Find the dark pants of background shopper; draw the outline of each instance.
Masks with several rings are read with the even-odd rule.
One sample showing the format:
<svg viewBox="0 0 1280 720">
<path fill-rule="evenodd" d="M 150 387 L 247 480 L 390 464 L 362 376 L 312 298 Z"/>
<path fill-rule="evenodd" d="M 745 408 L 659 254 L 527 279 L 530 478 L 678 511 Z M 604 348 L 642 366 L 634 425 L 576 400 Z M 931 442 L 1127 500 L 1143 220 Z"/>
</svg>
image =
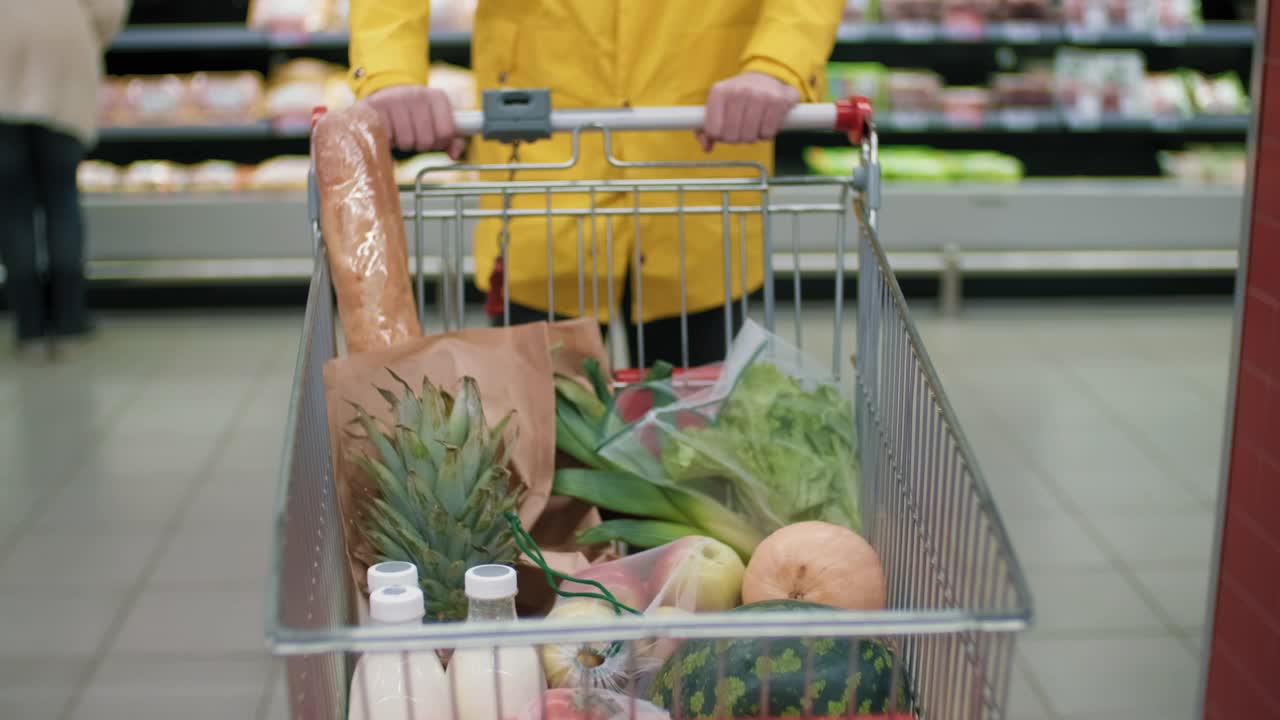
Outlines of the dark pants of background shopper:
<svg viewBox="0 0 1280 720">
<path fill-rule="evenodd" d="M 0 258 L 6 270 L 5 281 L 9 304 L 16 316 L 17 337 L 20 343 L 46 337 L 71 337 L 89 332 L 84 271 L 84 229 L 77 185 L 77 168 L 86 151 L 82 143 L 72 136 L 40 126 L 0 123 Z M 39 248 L 43 248 L 47 262 L 43 271 L 38 263 Z M 37 214 L 43 216 L 43 233 L 37 237 Z"/>
</svg>

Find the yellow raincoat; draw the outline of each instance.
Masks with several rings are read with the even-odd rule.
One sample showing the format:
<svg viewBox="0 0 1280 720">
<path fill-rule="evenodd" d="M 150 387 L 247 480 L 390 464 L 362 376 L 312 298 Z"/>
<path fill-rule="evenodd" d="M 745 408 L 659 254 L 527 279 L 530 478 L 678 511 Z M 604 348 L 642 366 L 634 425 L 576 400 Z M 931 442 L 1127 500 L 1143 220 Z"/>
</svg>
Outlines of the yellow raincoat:
<svg viewBox="0 0 1280 720">
<path fill-rule="evenodd" d="M 745 71 L 763 72 L 797 87 L 803 101 L 814 102 L 823 95 L 825 69 L 845 0 L 479 0 L 473 35 L 472 65 L 479 91 L 498 88 L 551 88 L 553 108 L 703 105 L 713 84 Z M 565 315 L 596 314 L 603 320 L 622 296 L 629 268 L 639 265 L 642 285 L 633 287 L 632 300 L 646 321 L 724 305 L 727 275 L 732 298 L 759 287 L 764 282 L 759 216 L 730 219 L 729 272 L 721 213 L 684 216 L 685 263 L 681 263 L 679 226 L 675 217 L 596 216 L 594 221 L 557 216 L 549 231 L 545 218 L 513 219 L 506 265 L 511 302 Z M 430 0 L 352 0 L 350 13 L 352 82 L 360 98 L 390 85 L 426 83 Z M 772 170 L 773 144 L 719 145 L 708 156 L 690 132 L 615 133 L 612 153 L 622 161 L 748 161 Z M 517 180 L 674 178 L 752 175 L 749 169 L 622 170 L 607 163 L 599 133 L 584 133 L 579 162 L 570 170 L 518 173 Z M 474 237 L 478 287 L 485 291 L 499 250 L 499 222 L 482 221 Z M 633 208 L 638 200 L 630 193 L 555 195 L 555 207 Z M 571 157 L 569 135 L 520 146 L 519 162 L 559 162 Z M 471 162 L 504 163 L 511 161 L 511 146 L 478 140 L 470 145 Z M 675 193 L 643 192 L 638 201 L 646 207 L 669 207 L 677 201 Z M 684 193 L 685 206 L 721 206 L 721 193 Z M 512 207 L 546 209 L 546 195 L 516 196 Z M 731 203 L 759 204 L 759 193 L 735 193 Z M 506 173 L 485 179 L 508 180 Z M 501 207 L 496 197 L 487 207 Z"/>
</svg>

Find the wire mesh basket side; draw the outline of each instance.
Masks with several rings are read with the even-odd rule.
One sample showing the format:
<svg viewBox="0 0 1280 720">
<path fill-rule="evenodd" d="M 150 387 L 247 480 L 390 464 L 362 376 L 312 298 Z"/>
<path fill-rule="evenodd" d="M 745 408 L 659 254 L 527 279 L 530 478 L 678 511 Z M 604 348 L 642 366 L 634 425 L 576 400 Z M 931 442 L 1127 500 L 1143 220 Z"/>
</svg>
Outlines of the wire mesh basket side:
<svg viewBox="0 0 1280 720">
<path fill-rule="evenodd" d="M 290 403 L 275 527 L 274 581 L 270 585 L 267 612 L 267 637 L 279 638 L 282 631 L 310 631 L 324 633 L 354 621 L 339 514 L 333 478 L 323 376 L 324 364 L 336 354 L 336 327 L 331 281 L 323 247 L 319 247 L 310 285 L 296 372 L 296 382 Z M 335 652 L 288 656 L 285 661 L 286 689 L 293 717 L 324 720 L 343 717 L 350 666 L 344 653 Z"/>
</svg>

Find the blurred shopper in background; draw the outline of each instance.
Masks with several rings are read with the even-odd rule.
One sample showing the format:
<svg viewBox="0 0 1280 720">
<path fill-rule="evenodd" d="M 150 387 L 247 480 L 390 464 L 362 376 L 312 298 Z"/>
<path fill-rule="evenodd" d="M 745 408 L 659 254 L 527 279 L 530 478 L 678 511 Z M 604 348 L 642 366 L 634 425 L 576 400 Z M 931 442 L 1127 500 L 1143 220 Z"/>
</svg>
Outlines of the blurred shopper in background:
<svg viewBox="0 0 1280 720">
<path fill-rule="evenodd" d="M 95 139 L 98 89 L 103 70 L 103 51 L 126 17 L 128 0 L 0 0 L 0 169 L 0 259 L 4 264 L 8 300 L 15 317 L 19 356 L 34 361 L 65 350 L 90 332 L 84 272 L 84 229 L 77 186 L 77 166 Z"/>
<path fill-rule="evenodd" d="M 615 133 L 611 152 L 624 161 L 733 161 L 773 168 L 773 140 L 785 115 L 799 101 L 817 101 L 824 93 L 824 70 L 843 11 L 844 0 L 480 0 L 473 23 L 472 66 L 479 91 L 501 88 L 550 88 L 554 108 L 707 105 L 706 124 L 701 133 Z M 507 284 L 512 322 L 594 313 L 604 323 L 610 308 L 621 307 L 630 327 L 631 362 L 637 362 L 638 324 L 643 323 L 645 364 L 661 358 L 674 364 L 718 362 L 725 357 L 725 298 L 738 298 L 762 286 L 764 267 L 759 216 L 731 229 L 732 242 L 725 247 L 720 216 L 687 214 L 681 227 L 674 218 L 651 215 L 611 223 L 598 215 L 579 235 L 579 220 L 558 215 L 550 231 L 543 217 L 512 220 L 504 264 L 500 221 L 481 221 L 475 234 L 476 283 L 493 297 Z M 351 0 L 351 73 L 355 91 L 381 111 L 400 150 L 445 150 L 460 158 L 464 145 L 456 135 L 446 93 L 427 87 L 429 0 Z M 608 163 L 598 135 L 583 136 L 581 160 L 570 171 L 520 171 L 517 180 L 750 176 L 744 167 L 665 170 L 621 168 Z M 570 137 L 563 135 L 519 147 L 520 163 L 562 162 L 571 156 Z M 471 143 L 469 159 L 480 164 L 511 162 L 512 147 L 478 139 Z M 595 207 L 629 211 L 636 199 L 629 193 L 600 193 Z M 640 205 L 668 207 L 676 203 L 675 193 L 645 192 Z M 545 199 L 538 194 L 516 196 L 512 206 L 545 212 Z M 721 205 L 720 193 L 685 193 L 685 205 Z M 587 198 L 557 195 L 557 204 L 586 207 Z M 741 193 L 732 203 L 759 203 L 759 194 Z M 686 356 L 681 343 L 686 330 L 689 343 Z M 490 179 L 505 181 L 511 178 L 501 172 Z M 490 310 L 504 307 L 500 296 Z"/>
</svg>

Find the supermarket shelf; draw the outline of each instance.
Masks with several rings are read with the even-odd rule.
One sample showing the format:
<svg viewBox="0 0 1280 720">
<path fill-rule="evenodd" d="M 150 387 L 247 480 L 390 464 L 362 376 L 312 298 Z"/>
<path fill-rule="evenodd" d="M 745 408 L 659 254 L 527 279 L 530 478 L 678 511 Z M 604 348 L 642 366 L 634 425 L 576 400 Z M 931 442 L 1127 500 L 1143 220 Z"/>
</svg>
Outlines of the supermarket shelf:
<svg viewBox="0 0 1280 720">
<path fill-rule="evenodd" d="M 936 274 L 952 258 L 970 274 L 1089 273 L 1141 272 L 1146 273 L 1228 272 L 1233 268 L 1242 218 L 1242 192 L 1229 188 L 1192 188 L 1165 181 L 1031 181 L 1015 185 L 890 184 L 886 186 L 881 228 L 885 246 L 895 258 L 895 267 L 903 273 Z M 306 201 L 303 193 L 247 194 L 89 195 L 84 199 L 92 238 L 91 259 L 96 276 L 125 279 L 214 280 L 305 277 L 310 266 L 311 240 L 306 221 Z M 832 271 L 835 257 L 822 239 L 831 237 L 828 223 L 808 216 L 795 225 L 784 221 L 775 226 L 776 270 L 788 273 L 798 265 L 805 274 Z M 777 203 L 831 201 L 815 187 L 784 186 L 773 191 Z"/>
<path fill-rule="evenodd" d="M 1075 118 L 1057 111 L 998 111 L 973 119 L 952 117 L 939 113 L 918 113 L 884 112 L 876 114 L 876 125 L 882 132 L 897 133 L 1057 133 L 1062 132 L 1095 133 L 1223 134 L 1245 134 L 1249 129 L 1249 115 L 1202 115 L 1180 118 L 1144 118 L 1104 117 L 1087 119 Z"/>
<path fill-rule="evenodd" d="M 1255 37 L 1255 26 L 1247 23 L 1216 23 L 1182 31 L 1148 31 L 1123 29 L 1091 30 L 1047 23 L 1009 22 L 991 24 L 972 30 L 946 27 L 933 23 L 881 23 L 847 24 L 838 29 L 837 42 L 844 45 L 917 45 L 943 43 L 960 44 L 1057 45 L 1069 42 L 1075 45 L 1105 47 L 1252 47 Z M 111 52 L 126 52 L 228 50 L 343 50 L 347 44 L 347 33 L 276 34 L 249 29 L 239 25 L 165 25 L 128 27 L 116 36 L 110 47 Z M 470 47 L 470 32 L 442 30 L 431 32 L 431 45 L 438 49 L 464 50 Z"/>
<path fill-rule="evenodd" d="M 1056 111 L 1009 111 L 989 113 L 975 122 L 938 113 L 877 113 L 876 128 L 885 133 L 961 134 L 978 132 L 996 134 L 1058 133 L 1063 132 L 1092 133 L 1223 134 L 1245 134 L 1249 126 L 1248 115 L 1205 115 L 1182 118 L 1104 118 L 1093 120 L 1072 119 Z M 209 125 L 189 126 L 113 127 L 100 129 L 100 141 L 107 143 L 142 142 L 180 142 L 254 140 L 300 140 L 310 136 L 306 126 L 274 127 L 267 120 L 255 124 L 226 126 Z"/>
</svg>

